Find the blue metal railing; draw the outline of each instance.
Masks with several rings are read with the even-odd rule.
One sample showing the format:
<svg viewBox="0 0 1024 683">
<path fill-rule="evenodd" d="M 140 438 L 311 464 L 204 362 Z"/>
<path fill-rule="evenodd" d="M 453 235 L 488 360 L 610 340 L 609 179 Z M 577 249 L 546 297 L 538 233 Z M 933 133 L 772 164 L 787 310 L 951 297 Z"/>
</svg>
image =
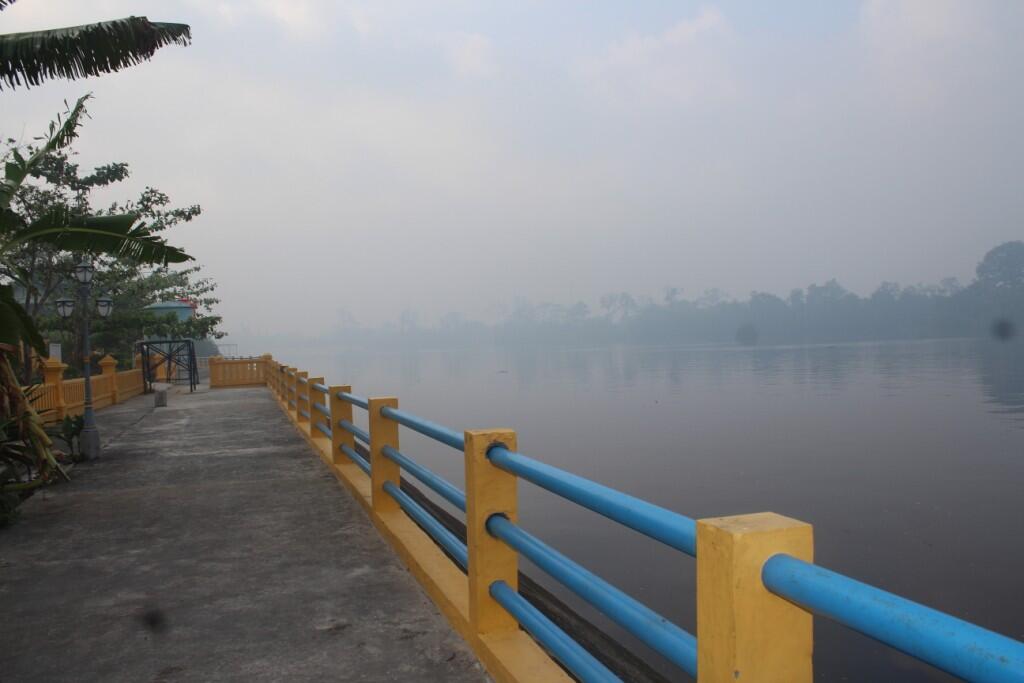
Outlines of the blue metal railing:
<svg viewBox="0 0 1024 683">
<path fill-rule="evenodd" d="M 691 675 L 696 676 L 697 664 L 696 638 L 644 605 L 523 530 L 501 515 L 492 515 L 485 525 L 491 535 L 501 540 L 643 642 Z"/>
<path fill-rule="evenodd" d="M 345 420 L 338 420 L 338 426 L 352 434 L 369 446 L 370 441 L 370 437 L 369 433 L 363 430 L 349 421 Z"/>
<path fill-rule="evenodd" d="M 322 403 L 314 402 L 312 405 L 313 408 L 328 418 L 332 417 L 328 406 Z"/>
<path fill-rule="evenodd" d="M 440 545 L 449 553 L 464 570 L 468 567 L 468 552 L 466 544 L 449 531 L 428 512 L 392 482 L 385 482 L 383 488 L 399 505 L 414 520 Z"/>
<path fill-rule="evenodd" d="M 419 433 L 450 446 L 456 450 L 463 451 L 465 447 L 463 435 L 439 424 L 435 423 L 412 414 L 386 405 L 380 411 L 382 416 L 389 418 Z"/>
<path fill-rule="evenodd" d="M 367 476 L 371 476 L 371 465 L 359 453 L 350 447 L 342 443 L 338 448 L 346 455 L 358 466 L 362 469 Z"/>
<path fill-rule="evenodd" d="M 383 455 L 399 465 L 403 470 L 408 472 L 421 482 L 433 490 L 449 502 L 461 510 L 466 511 L 466 498 L 464 492 L 433 472 L 414 461 L 390 446 L 385 446 L 381 449 Z"/>
<path fill-rule="evenodd" d="M 301 400 L 309 402 L 309 397 L 308 393 L 306 394 L 298 394 L 297 397 L 300 401 Z"/>
<path fill-rule="evenodd" d="M 317 391 L 325 394 L 329 394 L 329 387 L 321 383 L 315 383 L 311 385 L 311 388 Z"/>
<path fill-rule="evenodd" d="M 367 410 L 369 405 L 367 398 L 344 392 L 338 392 L 337 396 L 339 399 L 347 402 Z"/>
<path fill-rule="evenodd" d="M 791 556 L 782 554 L 771 557 L 763 566 L 762 579 L 768 590 L 815 614 L 824 616 L 965 680 L 989 683 L 1024 683 L 1024 644 L 1012 639 Z M 501 516 L 496 514 L 487 521 L 488 531 L 684 671 L 696 677 L 697 641 L 693 636 Z M 492 464 L 514 475 L 691 556 L 696 556 L 696 522 L 688 517 L 512 451 L 496 443 L 487 454 Z M 619 680 L 587 652 L 502 581 L 491 584 L 491 595 L 554 656 L 583 681 Z M 397 486 L 389 481 L 383 488 L 464 570 L 468 564 L 467 546 Z M 466 510 L 466 494 L 443 478 L 392 447 L 385 446 L 381 453 L 457 508 Z M 380 415 L 453 448 L 464 451 L 464 436 L 453 430 L 397 408 L 383 407 Z M 352 448 L 342 445 L 341 450 L 369 476 L 372 465 Z M 337 424 L 368 445 L 371 435 L 345 419 Z M 338 398 L 368 410 L 369 400 L 354 394 L 339 392 Z M 330 428 L 318 422 L 314 426 L 330 436 Z M 316 402 L 313 407 L 327 415 L 327 406 Z"/>
<path fill-rule="evenodd" d="M 296 401 L 291 399 L 289 399 L 288 402 L 289 405 L 294 408 L 295 406 L 296 408 Z"/>
<path fill-rule="evenodd" d="M 815 614 L 822 615 L 965 680 L 989 683 L 1024 682 L 1024 644 L 930 608 L 823 568 L 781 553 L 768 559 L 762 570 L 762 579 L 767 589 Z"/>
<path fill-rule="evenodd" d="M 497 444 L 488 451 L 488 457 L 494 465 L 532 483 L 641 533 L 692 556 L 696 556 L 696 524 L 694 520 L 674 512 L 506 449 Z"/>
<path fill-rule="evenodd" d="M 308 378 L 299 376 L 297 379 L 299 384 L 307 384 L 308 382 Z"/>
<path fill-rule="evenodd" d="M 587 682 L 605 683 L 622 682 L 617 677 L 574 640 L 558 627 L 503 581 L 495 581 L 489 588 L 490 595 L 505 609 L 560 662 L 581 680 Z"/>
<path fill-rule="evenodd" d="M 310 418 L 310 413 L 307 411 L 303 409 L 299 409 L 298 412 L 300 415 L 308 419 Z"/>
<path fill-rule="evenodd" d="M 322 422 L 318 421 L 314 423 L 314 427 L 323 433 L 329 438 L 332 437 L 331 428 Z"/>
</svg>

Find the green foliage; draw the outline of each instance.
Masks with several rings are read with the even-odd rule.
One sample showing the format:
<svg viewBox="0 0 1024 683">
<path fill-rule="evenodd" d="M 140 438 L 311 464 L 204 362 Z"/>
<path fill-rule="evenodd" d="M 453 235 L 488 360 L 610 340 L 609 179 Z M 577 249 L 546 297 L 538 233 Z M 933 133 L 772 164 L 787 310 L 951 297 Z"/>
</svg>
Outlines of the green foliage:
<svg viewBox="0 0 1024 683">
<path fill-rule="evenodd" d="M 79 437 L 84 428 L 84 417 L 80 415 L 76 416 L 65 416 L 57 428 L 48 430 L 49 434 L 64 441 L 68 449 L 68 455 L 73 460 L 78 460 L 80 455 L 79 444 Z"/>
<path fill-rule="evenodd" d="M 89 190 L 123 177 L 127 172 L 126 166 L 110 165 L 83 179 L 77 179 L 62 192 L 60 183 L 77 174 L 77 168 L 68 168 L 66 151 L 77 135 L 85 110 L 86 95 L 50 124 L 47 135 L 39 139 L 41 144 L 23 149 L 12 145 L 5 155 L 4 177 L 0 184 L 0 275 L 21 286 L 25 293 L 23 301 L 18 301 L 11 286 L 4 285 L 0 292 L 0 350 L 10 353 L 21 343 L 31 344 L 39 353 L 44 353 L 43 343 L 33 320 L 39 312 L 39 307 L 54 290 L 56 272 L 62 265 L 68 271 L 69 251 L 94 253 L 137 262 L 164 264 L 191 259 L 182 250 L 169 246 L 133 213 L 90 215 L 86 198 Z M 28 177 L 56 178 L 56 190 L 40 191 L 24 184 Z M 46 287 L 40 289 L 39 264 L 48 265 Z M 158 231 L 167 228 L 167 216 L 158 215 Z"/>
<path fill-rule="evenodd" d="M 184 24 L 153 22 L 144 17 L 128 17 L 122 19 L 49 30 L 0 35 L 0 83 L 6 83 L 8 87 L 37 85 L 48 79 L 61 78 L 73 79 L 113 72 L 135 65 L 152 57 L 156 50 L 168 44 L 188 45 L 191 40 L 190 26 Z"/>
<path fill-rule="evenodd" d="M 28 344 L 38 352 L 43 354 L 44 348 L 43 340 L 32 319 L 14 296 L 13 287 L 9 285 L 0 285 L 0 351 L 11 353 L 17 349 L 18 345 L 24 343 Z"/>
</svg>

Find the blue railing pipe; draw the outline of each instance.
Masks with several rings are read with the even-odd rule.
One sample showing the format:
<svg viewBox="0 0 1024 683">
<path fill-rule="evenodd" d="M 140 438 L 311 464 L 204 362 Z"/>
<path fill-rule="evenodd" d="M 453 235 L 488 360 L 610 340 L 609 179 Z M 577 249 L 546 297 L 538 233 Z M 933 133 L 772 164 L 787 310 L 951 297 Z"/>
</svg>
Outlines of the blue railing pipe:
<svg viewBox="0 0 1024 683">
<path fill-rule="evenodd" d="M 451 555 L 464 570 L 468 567 L 468 551 L 466 545 L 439 522 L 428 512 L 392 482 L 386 481 L 383 486 L 384 490 L 392 497 L 407 514 L 426 530 L 429 535 Z"/>
<path fill-rule="evenodd" d="M 463 451 L 465 447 L 464 435 L 441 425 L 399 409 L 386 406 L 381 409 L 381 415 L 391 419 L 421 434 L 452 447 L 457 450 Z"/>
<path fill-rule="evenodd" d="M 358 466 L 362 469 L 367 476 L 371 476 L 371 466 L 359 453 L 352 448 L 344 444 L 340 444 L 339 449 L 353 461 Z"/>
<path fill-rule="evenodd" d="M 403 469 L 455 506 L 464 512 L 466 508 L 466 497 L 464 493 L 449 482 L 390 446 L 384 446 L 381 451 L 383 455 L 399 465 Z"/>
<path fill-rule="evenodd" d="M 311 385 L 311 388 L 317 391 L 325 394 L 329 394 L 329 387 L 321 383 L 315 383 Z"/>
<path fill-rule="evenodd" d="M 949 673 L 975 683 L 1024 683 L 1024 643 L 1006 637 L 906 599 L 785 554 L 778 554 L 768 559 L 762 569 L 762 579 L 768 590 L 816 614 L 824 616 Z"/>
<path fill-rule="evenodd" d="M 307 384 L 308 382 L 308 378 L 306 377 L 300 377 L 302 376 L 298 377 L 298 382 L 301 384 Z"/>
<path fill-rule="evenodd" d="M 368 410 L 368 399 L 357 395 L 345 392 L 338 392 L 337 397 L 342 400 L 362 408 Z"/>
<path fill-rule="evenodd" d="M 500 446 L 495 446 L 488 453 L 489 460 L 498 467 L 606 517 L 692 556 L 696 556 L 696 522 L 690 518 L 533 459 Z"/>
<path fill-rule="evenodd" d="M 310 413 L 307 411 L 303 409 L 298 409 L 298 413 L 302 416 L 308 419 L 310 418 Z"/>
<path fill-rule="evenodd" d="M 370 437 L 369 433 L 363 430 L 349 421 L 345 420 L 338 420 L 338 426 L 352 434 L 369 446 L 370 441 Z"/>
<path fill-rule="evenodd" d="M 581 646 L 508 585 L 503 581 L 495 581 L 489 588 L 490 595 L 506 610 L 559 661 L 583 683 L 621 683 L 621 679 L 616 676 Z"/>
<path fill-rule="evenodd" d="M 492 515 L 485 524 L 489 532 L 515 550 L 646 644 L 691 675 L 696 676 L 697 662 L 696 638 L 644 605 L 518 527 L 502 515 Z"/>
<path fill-rule="evenodd" d="M 329 407 L 323 403 L 315 402 L 312 405 L 313 408 L 329 418 L 331 416 Z"/>
<path fill-rule="evenodd" d="M 331 438 L 332 434 L 330 429 L 327 425 L 322 422 L 318 421 L 314 423 L 314 427 L 324 434 L 329 438 Z"/>
</svg>

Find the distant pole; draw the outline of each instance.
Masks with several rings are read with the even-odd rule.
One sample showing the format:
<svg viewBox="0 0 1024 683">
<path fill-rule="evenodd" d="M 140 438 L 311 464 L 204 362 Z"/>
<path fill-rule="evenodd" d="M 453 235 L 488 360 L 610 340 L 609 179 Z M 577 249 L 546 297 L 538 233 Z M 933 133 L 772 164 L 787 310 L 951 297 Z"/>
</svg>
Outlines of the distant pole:
<svg viewBox="0 0 1024 683">
<path fill-rule="evenodd" d="M 80 449 L 82 455 L 85 460 L 94 460 L 98 458 L 100 453 L 100 436 L 96 425 L 92 399 L 91 370 L 90 310 L 89 301 L 91 290 L 91 273 L 87 280 L 80 284 L 79 292 L 83 316 L 82 326 L 84 366 L 83 370 L 84 382 L 84 408 L 83 412 L 84 422 L 83 429 L 79 437 Z"/>
</svg>

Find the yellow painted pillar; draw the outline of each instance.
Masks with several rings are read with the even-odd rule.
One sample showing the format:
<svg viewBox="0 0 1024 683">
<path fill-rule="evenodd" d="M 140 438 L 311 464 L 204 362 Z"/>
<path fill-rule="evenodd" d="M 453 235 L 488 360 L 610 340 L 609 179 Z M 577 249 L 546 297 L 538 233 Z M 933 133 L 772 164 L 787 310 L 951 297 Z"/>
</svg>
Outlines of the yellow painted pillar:
<svg viewBox="0 0 1024 683">
<path fill-rule="evenodd" d="M 286 396 L 286 407 L 290 414 L 295 418 L 298 404 L 298 387 L 300 386 L 298 382 L 298 370 L 294 367 L 288 367 L 287 372 L 293 373 L 287 377 L 289 390 Z M 289 401 L 295 401 L 294 408 Z"/>
<path fill-rule="evenodd" d="M 338 425 L 341 420 L 353 422 L 353 405 L 337 397 L 339 392 L 351 393 L 351 388 L 348 384 L 329 387 L 329 406 L 331 414 L 330 419 L 332 431 L 331 462 L 337 464 L 350 461 L 347 455 L 341 452 L 341 444 L 354 449 L 355 445 L 354 436 L 349 432 Z"/>
<path fill-rule="evenodd" d="M 813 561 L 813 531 L 811 525 L 773 513 L 767 512 L 737 516 L 705 519 L 697 521 L 697 631 L 699 683 L 812 683 L 813 621 L 810 613 L 771 593 L 763 585 L 761 574 L 765 561 L 775 554 L 784 553 L 809 562 Z"/>
<path fill-rule="evenodd" d="M 47 359 L 42 363 L 44 380 L 44 385 L 52 388 L 47 390 L 52 392 L 55 417 L 58 421 L 63 419 L 66 415 L 66 406 L 63 388 L 63 376 L 64 372 L 68 366 L 62 362 L 51 359 Z"/>
<path fill-rule="evenodd" d="M 261 355 L 261 373 L 263 382 L 269 386 L 271 386 L 271 369 L 273 365 L 273 359 L 270 353 Z"/>
<path fill-rule="evenodd" d="M 99 361 L 101 369 L 101 376 L 105 377 L 109 377 L 110 395 L 112 404 L 118 403 L 118 391 L 116 373 L 116 360 L 109 354 Z"/>
<path fill-rule="evenodd" d="M 308 378 L 307 389 L 308 400 L 307 405 L 307 410 L 310 415 L 309 421 L 310 429 L 310 433 L 313 438 L 320 438 L 323 434 L 312 426 L 322 420 L 323 416 L 319 411 L 313 408 L 313 404 L 319 402 L 323 402 L 327 399 L 323 394 L 313 389 L 312 385 L 318 383 L 322 384 L 324 380 L 323 376 L 322 377 Z"/>
<path fill-rule="evenodd" d="M 516 591 L 518 587 L 518 557 L 515 551 L 488 533 L 485 522 L 494 514 L 503 514 L 514 522 L 517 517 L 517 477 L 494 466 L 487 458 L 487 452 L 493 445 L 500 444 L 513 451 L 517 448 L 516 433 L 509 429 L 491 430 L 466 430 L 465 437 L 466 528 L 469 564 L 468 575 L 470 626 L 478 635 L 517 631 L 519 627 L 517 621 L 491 597 L 489 590 L 492 583 L 501 579 Z"/>
<path fill-rule="evenodd" d="M 296 420 L 300 425 L 309 423 L 308 418 L 304 417 L 300 411 L 304 411 L 309 412 L 308 397 L 308 383 L 298 381 L 301 378 L 308 378 L 308 371 L 296 371 L 296 394 L 295 398 L 296 404 Z"/>
<path fill-rule="evenodd" d="M 385 482 L 391 482 L 400 487 L 400 468 L 398 464 L 385 457 L 382 452 L 384 445 L 399 450 L 399 423 L 381 415 L 380 410 L 384 407 L 398 408 L 398 399 L 394 397 L 380 397 L 368 399 L 370 445 L 371 485 L 371 507 L 376 515 L 400 509 L 398 503 L 383 489 Z"/>
</svg>

